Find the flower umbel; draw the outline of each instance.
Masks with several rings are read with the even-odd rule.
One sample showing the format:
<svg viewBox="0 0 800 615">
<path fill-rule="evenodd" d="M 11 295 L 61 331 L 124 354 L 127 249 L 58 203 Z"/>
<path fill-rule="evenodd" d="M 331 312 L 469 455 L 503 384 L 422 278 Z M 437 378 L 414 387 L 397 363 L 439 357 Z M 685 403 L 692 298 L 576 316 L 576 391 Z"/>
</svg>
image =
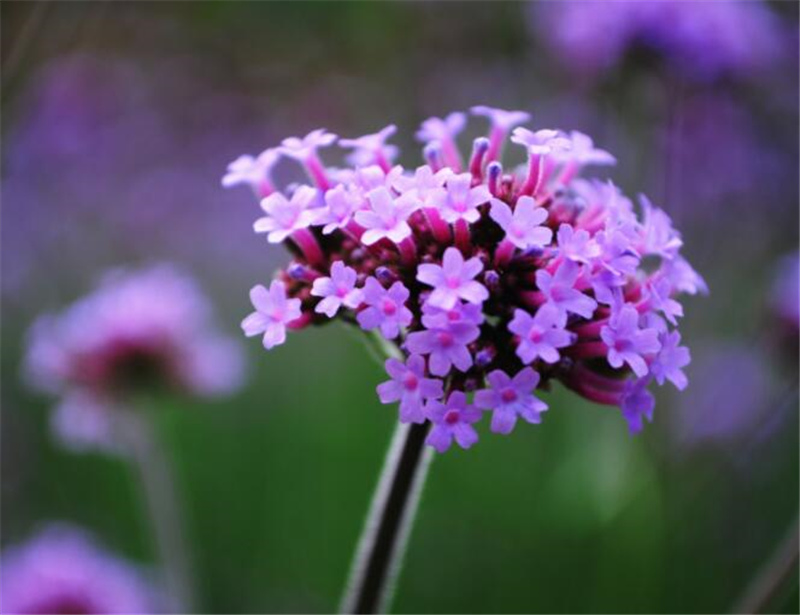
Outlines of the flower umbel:
<svg viewBox="0 0 800 615">
<path fill-rule="evenodd" d="M 634 432 L 652 417 L 654 402 L 647 385 L 671 382 L 681 390 L 688 383 L 683 370 L 690 358 L 676 327 L 684 311 L 676 296 L 706 291 L 704 281 L 680 254 L 682 243 L 667 214 L 642 198 L 640 218 L 634 204 L 611 182 L 581 178 L 586 167 L 615 164 L 615 158 L 582 133 L 522 128 L 529 114 L 476 106 L 471 111 L 490 120 L 489 136 L 475 139 L 466 165 L 455 140 L 467 120 L 462 112 L 425 121 L 417 135 L 425 144 L 423 165 L 412 169 L 389 165 L 395 149 L 386 143 L 396 127 L 338 144 L 357 151 L 357 168 L 334 171 L 323 167 L 314 149 L 333 144 L 333 136 L 320 130 L 275 150 L 307 164 L 313 160 L 315 186 L 296 187 L 291 198 L 274 193 L 264 207 L 270 221 L 260 223 L 272 241 L 285 240 L 295 259 L 273 282 L 280 314 L 271 314 L 264 286 L 253 289 L 265 306 L 246 320 L 248 333 L 266 332 L 270 348 L 284 342 L 286 324 L 294 329 L 323 324 L 332 318 L 379 333 L 404 357 L 385 362 L 391 379 L 377 387 L 382 403 L 400 402 L 400 421 L 432 424 L 427 442 L 442 453 L 454 442 L 466 449 L 478 441 L 474 425 L 485 410 L 492 412 L 491 431 L 510 434 L 519 418 L 537 424 L 547 406 L 537 395 L 555 380 L 599 404 L 619 406 Z M 529 160 L 518 168 L 503 169 L 502 150 L 508 140 L 524 148 Z"/>
</svg>

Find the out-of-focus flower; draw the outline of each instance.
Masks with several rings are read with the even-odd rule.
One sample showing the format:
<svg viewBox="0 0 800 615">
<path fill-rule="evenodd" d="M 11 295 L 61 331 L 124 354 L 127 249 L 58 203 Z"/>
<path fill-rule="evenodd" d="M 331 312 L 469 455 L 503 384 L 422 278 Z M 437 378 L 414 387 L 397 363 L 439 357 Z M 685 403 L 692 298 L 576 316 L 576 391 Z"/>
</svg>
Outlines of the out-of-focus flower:
<svg viewBox="0 0 800 615">
<path fill-rule="evenodd" d="M 647 2 L 585 1 L 568 0 L 563 2 L 541 3 L 531 7 L 531 24 L 551 49 L 558 62 L 576 74 L 590 78 L 597 78 L 617 66 L 628 52 L 634 49 L 645 49 L 663 59 L 671 68 L 697 80 L 711 80 L 726 76 L 750 78 L 784 59 L 792 47 L 785 28 L 766 3 L 727 0 L 693 3 L 676 0 L 655 0 Z"/>
<path fill-rule="evenodd" d="M 795 253 L 784 257 L 778 264 L 771 294 L 771 304 L 774 312 L 778 317 L 790 330 L 794 330 L 795 334 L 800 331 L 800 253 Z"/>
<path fill-rule="evenodd" d="M 296 260 L 279 276 L 289 296 L 301 301 L 302 317 L 293 328 L 326 322 L 323 313 L 380 333 L 404 356 L 386 363 L 391 379 L 377 388 L 381 401 L 400 401 L 402 422 L 431 422 L 429 444 L 444 452 L 454 440 L 465 449 L 478 440 L 473 425 L 481 416 L 466 397 L 478 389 L 475 403 L 493 412 L 492 431 L 508 434 L 519 416 L 534 424 L 545 407 L 534 392 L 555 378 L 591 401 L 620 407 L 633 432 L 654 412 L 648 385 L 669 381 L 684 388 L 688 350 L 678 345 L 677 318 L 683 314 L 677 294 L 705 292 L 704 281 L 679 254 L 683 243 L 667 215 L 644 199 L 640 221 L 633 203 L 613 183 L 580 179 L 579 175 L 591 164 L 612 164 L 615 159 L 582 133 L 514 128 L 509 141 L 525 148 L 528 164 L 504 171 L 499 155 L 503 144 L 493 142 L 501 130 L 502 140 L 527 114 L 479 107 L 472 111 L 491 117 L 491 135 L 474 140 L 466 172 L 454 138 L 464 126 L 464 114 L 426 120 L 417 136 L 427 143 L 423 153 L 428 163 L 410 172 L 399 166 L 378 165 L 332 174 L 322 167 L 318 174 L 334 179 L 331 185 L 316 182 L 327 206 L 342 201 L 333 226 L 323 206 L 301 235 L 286 236 Z M 383 142 L 380 132 L 365 139 L 376 147 Z"/>
<path fill-rule="evenodd" d="M 167 387 L 190 395 L 209 396 L 231 393 L 242 382 L 243 360 L 239 344 L 217 332 L 213 323 L 210 304 L 191 278 L 168 264 L 139 271 L 115 271 L 105 277 L 96 290 L 59 314 L 40 317 L 31 328 L 25 366 L 28 377 L 39 388 L 61 396 L 61 401 L 53 416 L 53 427 L 66 444 L 81 448 L 94 445 L 102 447 L 112 446 L 108 439 L 111 431 L 106 412 L 117 403 L 124 403 L 128 395 L 149 387 Z"/>
<path fill-rule="evenodd" d="M 270 148 L 261 153 L 258 157 L 247 155 L 240 156 L 228 165 L 228 171 L 221 181 L 222 186 L 227 188 L 242 184 L 249 185 L 256 195 L 266 197 L 274 191 L 270 173 L 272 168 L 281 156 L 276 149 Z"/>
<path fill-rule="evenodd" d="M 101 547 L 85 532 L 66 524 L 53 524 L 46 527 L 27 543 L 6 548 L 2 556 L 2 576 L 0 580 L 0 608 L 3 613 L 78 613 L 95 614 L 118 613 L 158 613 L 159 605 L 158 592 L 148 583 L 142 571 L 113 555 Z"/>
</svg>

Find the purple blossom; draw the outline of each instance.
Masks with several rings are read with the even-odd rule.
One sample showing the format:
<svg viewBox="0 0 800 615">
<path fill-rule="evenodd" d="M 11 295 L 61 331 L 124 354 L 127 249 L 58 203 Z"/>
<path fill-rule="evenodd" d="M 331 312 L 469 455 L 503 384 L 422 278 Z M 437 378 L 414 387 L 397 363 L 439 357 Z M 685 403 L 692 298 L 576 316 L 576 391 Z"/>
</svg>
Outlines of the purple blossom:
<svg viewBox="0 0 800 615">
<path fill-rule="evenodd" d="M 395 339 L 400 333 L 400 328 L 410 326 L 413 317 L 412 312 L 405 306 L 410 294 L 407 288 L 400 282 L 396 282 L 387 290 L 373 276 L 366 279 L 363 291 L 363 300 L 369 306 L 357 314 L 357 320 L 362 329 L 369 330 L 379 327 L 384 337 L 388 339 Z"/>
<path fill-rule="evenodd" d="M 567 137 L 570 144 L 568 148 L 554 151 L 554 156 L 557 161 L 568 163 L 573 163 L 579 166 L 598 165 L 603 166 L 616 164 L 616 158 L 608 152 L 599 148 L 595 148 L 593 140 L 587 135 L 578 131 L 571 131 Z"/>
<path fill-rule="evenodd" d="M 537 286 L 548 303 L 554 306 L 564 314 L 573 313 L 587 319 L 591 318 L 597 306 L 597 302 L 586 294 L 576 289 L 575 285 L 581 273 L 581 266 L 570 260 L 566 260 L 559 265 L 554 275 L 542 268 L 536 272 L 536 280 Z"/>
<path fill-rule="evenodd" d="M 559 254 L 565 258 L 578 263 L 588 264 L 600 255 L 601 251 L 600 246 L 592 239 L 590 234 L 584 229 L 575 230 L 571 224 L 562 223 L 559 227 L 557 234 L 557 239 Z"/>
<path fill-rule="evenodd" d="M 683 317 L 684 313 L 682 305 L 676 300 L 671 298 L 672 290 L 672 285 L 668 278 L 658 277 L 651 280 L 643 286 L 643 294 L 644 304 L 650 309 L 661 311 L 671 324 L 677 325 L 677 317 Z"/>
<path fill-rule="evenodd" d="M 26 375 L 34 386 L 62 397 L 51 419 L 55 434 L 63 444 L 77 450 L 92 448 L 116 450 L 108 415 L 123 396 L 150 386 L 159 386 L 198 396 L 212 396 L 229 393 L 240 385 L 243 377 L 243 358 L 239 344 L 219 333 L 213 321 L 212 306 L 191 277 L 168 264 L 137 271 L 116 270 L 106 274 L 96 289 L 58 314 L 40 316 L 31 328 L 25 362 Z"/>
<path fill-rule="evenodd" d="M 517 127 L 512 132 L 511 141 L 526 148 L 530 154 L 539 155 L 549 154 L 553 152 L 566 150 L 570 148 L 571 144 L 570 140 L 564 137 L 560 131 L 548 129 L 539 130 L 534 132 L 522 127 Z"/>
<path fill-rule="evenodd" d="M 3 552 L 0 582 L 0 609 L 4 613 L 148 613 L 161 612 L 156 590 L 148 584 L 142 571 L 105 550 L 86 533 L 67 524 L 50 524 L 25 544 L 9 547 Z"/>
<path fill-rule="evenodd" d="M 466 121 L 466 117 L 464 113 L 458 112 L 453 112 L 443 119 L 436 117 L 432 117 L 424 121 L 416 135 L 417 139 L 425 143 L 436 141 L 443 143 L 454 139 L 464 128 Z"/>
<path fill-rule="evenodd" d="M 671 259 L 676 256 L 683 244 L 680 234 L 673 228 L 671 219 L 664 211 L 654 206 L 646 196 L 640 194 L 640 201 L 643 213 L 643 224 L 644 234 L 641 253 L 652 254 Z"/>
<path fill-rule="evenodd" d="M 405 364 L 398 359 L 390 358 L 385 363 L 386 370 L 392 379 L 377 386 L 377 392 L 381 402 L 385 404 L 400 401 L 400 421 L 404 423 L 423 423 L 426 418 L 424 407 L 424 402 L 428 400 L 436 400 L 441 398 L 443 394 L 443 382 L 438 379 L 427 378 L 425 374 L 425 359 L 418 355 L 410 355 Z"/>
<path fill-rule="evenodd" d="M 525 364 L 529 364 L 538 358 L 550 364 L 557 362 L 561 358 L 557 349 L 568 346 L 573 343 L 573 334 L 564 329 L 566 322 L 564 315 L 553 305 L 545 304 L 539 308 L 534 316 L 521 309 L 515 309 L 513 318 L 508 325 L 509 331 L 517 335 L 520 339 L 515 352 Z"/>
<path fill-rule="evenodd" d="M 478 326 L 484 322 L 484 316 L 480 305 L 468 303 L 463 303 L 459 301 L 452 309 L 445 309 L 434 306 L 427 302 L 422 305 L 422 324 L 427 328 L 443 327 L 448 323 L 452 324 L 459 323 L 466 323 Z"/>
<path fill-rule="evenodd" d="M 301 317 L 301 300 L 296 298 L 287 299 L 285 284 L 278 280 L 273 280 L 268 291 L 263 285 L 257 285 L 250 290 L 250 298 L 255 311 L 246 317 L 242 322 L 241 326 L 246 336 L 251 337 L 263 333 L 263 345 L 268 350 L 285 342 L 286 336 L 286 325 Z"/>
<path fill-rule="evenodd" d="M 401 193 L 412 192 L 421 202 L 424 207 L 433 206 L 431 202 L 433 195 L 441 191 L 446 181 L 454 173 L 448 168 L 443 169 L 435 173 L 429 166 L 425 165 L 417 168 L 413 177 L 403 175 L 399 175 L 393 180 L 392 187 Z"/>
<path fill-rule="evenodd" d="M 658 352 L 661 346 L 658 337 L 658 332 L 653 328 L 639 329 L 639 314 L 635 307 L 626 303 L 618 312 L 611 317 L 609 324 L 601 328 L 601 338 L 608 348 L 607 358 L 610 365 L 615 368 L 620 369 L 626 362 L 639 379 L 648 374 L 647 362 L 642 356 Z"/>
<path fill-rule="evenodd" d="M 537 206 L 536 202 L 531 196 L 520 196 L 513 211 L 506 203 L 498 199 L 491 199 L 490 217 L 499 224 L 506 234 L 506 239 L 510 241 L 519 249 L 526 250 L 533 248 L 541 248 L 551 242 L 553 234 L 552 230 L 543 225 L 548 216 L 547 209 Z"/>
<path fill-rule="evenodd" d="M 491 195 L 486 185 L 479 185 L 471 187 L 472 175 L 468 173 L 457 175 L 452 175 L 446 179 L 446 187 L 437 191 L 430 196 L 430 203 L 437 209 L 444 220 L 449 223 L 454 223 L 461 220 L 471 223 L 477 222 L 480 218 L 478 207 L 490 201 Z"/>
<path fill-rule="evenodd" d="M 408 217 L 417 209 L 419 202 L 413 195 L 403 195 L 394 200 L 388 188 L 380 187 L 372 190 L 368 194 L 370 209 L 356 212 L 355 217 L 356 222 L 367 229 L 360 240 L 366 245 L 371 245 L 382 239 L 386 238 L 397 244 L 411 236 L 412 231 L 407 221 Z"/>
<path fill-rule="evenodd" d="M 295 231 L 307 228 L 315 219 L 315 211 L 309 208 L 318 196 L 317 191 L 308 186 L 300 186 L 288 201 L 280 192 L 273 193 L 261 201 L 261 207 L 267 215 L 257 220 L 254 224 L 254 230 L 258 233 L 268 233 L 267 240 L 271 243 L 281 243 Z"/>
<path fill-rule="evenodd" d="M 661 272 L 669 281 L 673 289 L 678 292 L 686 293 L 692 295 L 699 293 L 704 294 L 708 294 L 709 290 L 705 281 L 701 275 L 681 256 L 676 257 L 662 264 Z"/>
<path fill-rule="evenodd" d="M 480 105 L 471 107 L 471 112 L 475 115 L 484 116 L 489 119 L 493 128 L 497 128 L 505 132 L 518 125 L 526 122 L 530 120 L 530 114 L 523 111 L 509 111 L 497 108 Z"/>
<path fill-rule="evenodd" d="M 473 364 L 472 356 L 467 345 L 479 337 L 479 327 L 467 321 L 450 321 L 444 318 L 437 318 L 432 321 L 428 321 L 432 326 L 424 330 L 410 333 L 406 341 L 406 347 L 410 353 L 429 355 L 429 366 L 431 373 L 437 376 L 446 376 L 452 367 L 462 372 L 466 372 Z"/>
<path fill-rule="evenodd" d="M 417 271 L 417 280 L 434 288 L 428 300 L 431 305 L 445 309 L 452 309 L 460 298 L 471 303 L 480 304 L 490 296 L 487 289 L 474 279 L 483 269 L 483 265 L 479 258 L 474 257 L 465 261 L 459 249 L 454 247 L 449 247 L 444 251 L 442 265 L 428 264 L 420 264 Z"/>
<path fill-rule="evenodd" d="M 344 148 L 351 148 L 355 150 L 353 154 L 355 163 L 373 164 L 379 161 L 379 164 L 388 164 L 391 152 L 385 141 L 395 133 L 397 129 L 394 124 L 390 124 L 378 132 L 370 134 L 354 139 L 339 139 L 339 145 Z"/>
<path fill-rule="evenodd" d="M 338 139 L 337 135 L 328 132 L 323 129 L 318 129 L 308 133 L 304 138 L 292 137 L 284 139 L 278 149 L 279 153 L 301 161 L 305 161 L 315 156 L 318 149 L 332 145 Z"/>
<path fill-rule="evenodd" d="M 361 207 L 363 200 L 360 194 L 352 190 L 348 190 L 345 186 L 340 184 L 325 192 L 326 207 L 319 209 L 313 224 L 323 225 L 322 233 L 327 236 L 338 229 L 346 227 L 350 222 L 355 212 Z"/>
<path fill-rule="evenodd" d="M 433 400 L 426 403 L 426 412 L 433 426 L 425 442 L 433 447 L 440 453 L 446 452 L 450 447 L 454 439 L 461 448 L 468 449 L 478 441 L 478 436 L 472 425 L 481 419 L 482 412 L 467 402 L 465 393 L 459 391 L 452 391 L 445 403 Z"/>
<path fill-rule="evenodd" d="M 226 188 L 232 187 L 241 184 L 249 185 L 254 191 L 259 192 L 265 182 L 269 182 L 269 172 L 281 156 L 276 149 L 267 149 L 255 158 L 249 155 L 242 155 L 228 165 L 227 171 L 221 181 L 221 185 Z"/>
<path fill-rule="evenodd" d="M 688 380 L 682 368 L 687 366 L 692 359 L 688 348 L 679 345 L 681 338 L 679 331 L 674 331 L 661 335 L 661 348 L 650 366 L 650 372 L 659 385 L 663 385 L 666 380 L 670 380 L 678 390 L 684 390 L 688 384 Z"/>
<path fill-rule="evenodd" d="M 631 434 L 638 434 L 643 428 L 645 417 L 648 421 L 652 421 L 653 412 L 655 405 L 655 400 L 652 394 L 647 389 L 650 379 L 646 377 L 627 382 L 620 406 L 623 416 L 627 420 Z"/>
<path fill-rule="evenodd" d="M 331 265 L 330 277 L 317 278 L 313 283 L 311 294 L 323 298 L 314 309 L 318 313 L 322 313 L 332 319 L 342 306 L 353 309 L 357 308 L 361 303 L 363 298 L 363 292 L 355 287 L 357 279 L 357 272 L 340 261 L 336 261 Z"/>
<path fill-rule="evenodd" d="M 533 394 L 540 380 L 539 374 L 530 367 L 526 367 L 516 374 L 513 379 L 501 370 L 495 370 L 488 374 L 487 379 L 490 387 L 476 392 L 475 397 L 475 405 L 479 408 L 493 410 L 491 426 L 491 430 L 496 433 L 507 434 L 512 431 L 519 416 L 532 424 L 537 424 L 541 422 L 541 412 L 547 410 L 548 406 Z"/>
</svg>

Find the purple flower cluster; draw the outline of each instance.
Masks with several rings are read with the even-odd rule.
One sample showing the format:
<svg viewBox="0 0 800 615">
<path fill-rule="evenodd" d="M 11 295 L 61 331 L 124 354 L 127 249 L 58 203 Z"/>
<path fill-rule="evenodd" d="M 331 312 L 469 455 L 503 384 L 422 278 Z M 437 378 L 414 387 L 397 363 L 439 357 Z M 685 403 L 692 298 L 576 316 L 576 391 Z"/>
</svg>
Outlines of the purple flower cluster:
<svg viewBox="0 0 800 615">
<path fill-rule="evenodd" d="M 659 56 L 670 66 L 683 74 L 698 80 L 711 80 L 724 76 L 747 78 L 769 69 L 788 55 L 793 45 L 785 27 L 764 1 L 717 0 L 702 2 L 688 2 L 680 0 L 620 1 L 595 1 L 567 0 L 562 2 L 540 3 L 531 7 L 531 23 L 568 68 L 589 77 L 595 77 L 618 64 L 626 53 L 635 48 L 645 49 Z"/>
<path fill-rule="evenodd" d="M 192 279 L 167 264 L 138 271 L 114 271 L 105 276 L 97 288 L 59 314 L 41 316 L 31 328 L 25 366 L 28 377 L 35 386 L 61 397 L 60 403 L 52 418 L 54 431 L 64 444 L 76 449 L 89 447 L 114 448 L 108 409 L 125 401 L 127 395 L 145 387 L 165 387 L 198 396 L 211 396 L 229 393 L 240 384 L 243 374 L 243 359 L 240 345 L 214 328 L 210 303 Z M 253 289 L 254 301 L 259 297 L 258 290 Z"/>
<path fill-rule="evenodd" d="M 294 259 L 267 291 L 259 286 L 252 291 L 255 311 L 242 322 L 247 335 L 263 332 L 267 349 L 283 341 L 286 328 L 298 329 L 337 317 L 364 330 L 378 332 L 403 355 L 385 362 L 390 379 L 377 388 L 382 403 L 400 402 L 400 421 L 431 424 L 428 443 L 443 452 L 454 442 L 466 449 L 478 440 L 474 425 L 486 410 L 491 413 L 491 431 L 507 435 L 519 419 L 538 424 L 547 405 L 536 396 L 555 379 L 592 401 L 619 406 L 635 433 L 652 414 L 654 402 L 647 385 L 669 381 L 682 390 L 688 382 L 682 370 L 689 362 L 689 351 L 681 345 L 676 320 L 684 314 L 677 294 L 706 292 L 704 281 L 679 253 L 683 242 L 666 214 L 641 197 L 639 218 L 635 205 L 611 182 L 579 177 L 586 166 L 613 164 L 616 160 L 581 133 L 550 130 L 531 131 L 516 125 L 529 119 L 529 114 L 477 107 L 472 112 L 490 119 L 489 137 L 475 139 L 468 161 L 463 159 L 456 140 L 467 119 L 461 112 L 425 121 L 417 135 L 424 143 L 425 163 L 411 171 L 389 163 L 396 151 L 384 143 L 395 127 L 343 144 L 359 152 L 356 168 L 326 169 L 315 151 L 336 141 L 322 129 L 291 143 L 303 144 L 304 156 L 297 157 L 314 185 L 293 186 L 290 198 L 274 191 L 261 202 L 272 220 L 285 220 L 282 231 Z M 527 162 L 518 168 L 504 168 L 501 157 L 507 140 L 526 149 Z M 258 222 L 255 231 L 275 232 L 273 224 Z"/>
<path fill-rule="evenodd" d="M 46 527 L 27 544 L 7 548 L 2 555 L 2 576 L 0 580 L 0 610 L 4 613 L 84 613 L 88 614 L 125 613 L 146 613 L 159 612 L 158 593 L 148 584 L 140 571 L 104 550 L 85 532 L 66 524 L 53 524 Z"/>
</svg>

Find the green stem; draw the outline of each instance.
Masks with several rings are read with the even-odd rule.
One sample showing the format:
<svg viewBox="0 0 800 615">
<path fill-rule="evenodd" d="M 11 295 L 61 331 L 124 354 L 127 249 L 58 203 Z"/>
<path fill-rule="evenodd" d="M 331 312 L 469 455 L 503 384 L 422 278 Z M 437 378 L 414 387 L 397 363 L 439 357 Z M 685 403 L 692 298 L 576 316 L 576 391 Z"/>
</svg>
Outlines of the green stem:
<svg viewBox="0 0 800 615">
<path fill-rule="evenodd" d="M 424 445 L 430 424 L 426 424 L 397 425 L 362 532 L 351 568 L 349 579 L 340 608 L 341 613 L 382 613 L 387 611 L 405 552 L 432 457 L 432 449 Z"/>
</svg>

